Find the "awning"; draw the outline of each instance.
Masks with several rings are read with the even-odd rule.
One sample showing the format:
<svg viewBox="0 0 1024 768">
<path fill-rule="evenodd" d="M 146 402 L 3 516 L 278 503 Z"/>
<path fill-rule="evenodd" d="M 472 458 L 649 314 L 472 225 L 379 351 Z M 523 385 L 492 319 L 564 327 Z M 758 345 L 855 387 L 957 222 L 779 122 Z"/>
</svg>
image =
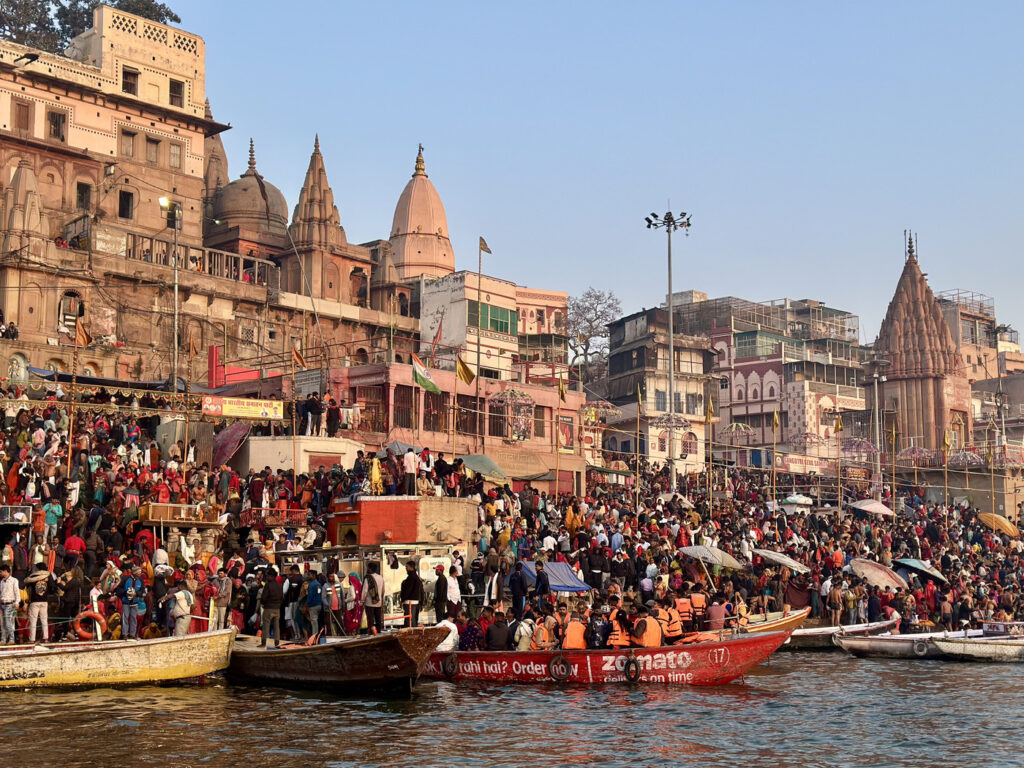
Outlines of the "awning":
<svg viewBox="0 0 1024 768">
<path fill-rule="evenodd" d="M 394 440 L 378 451 L 376 455 L 378 459 L 382 459 L 386 458 L 388 449 L 390 449 L 393 455 L 399 459 L 407 453 L 410 448 L 414 453 L 419 454 L 422 452 L 422 448 L 406 443 L 402 441 Z"/>
<path fill-rule="evenodd" d="M 251 424 L 243 420 L 239 420 L 228 425 L 215 436 L 213 442 L 213 467 L 217 468 L 227 463 L 238 450 L 248 436 L 251 429 Z"/>
<path fill-rule="evenodd" d="M 169 392 L 171 388 L 171 379 L 161 380 L 135 381 L 84 375 L 80 373 L 75 378 L 75 385 L 85 387 L 96 387 L 114 389 L 126 389 L 143 390 L 157 392 Z M 29 366 L 27 370 L 29 374 L 46 381 L 71 384 L 73 378 L 71 373 L 65 372 L 56 372 L 49 369 L 41 369 Z M 218 394 L 227 390 L 232 387 L 210 388 L 194 382 L 188 386 L 193 394 Z M 186 381 L 179 377 L 178 382 L 178 391 L 184 392 L 186 388 Z"/>
<path fill-rule="evenodd" d="M 502 484 L 509 478 L 496 463 L 488 455 L 467 455 L 459 457 L 467 468 L 478 474 L 482 475 L 484 479 L 495 484 Z"/>
<path fill-rule="evenodd" d="M 580 593 L 590 591 L 591 587 L 578 578 L 575 572 L 568 564 L 559 562 L 548 562 L 543 565 L 548 577 L 552 591 L 557 592 L 569 592 Z M 523 573 L 528 588 L 534 586 L 536 579 L 536 563 L 528 561 L 523 561 Z M 506 586 L 510 577 L 506 576 Z"/>
</svg>

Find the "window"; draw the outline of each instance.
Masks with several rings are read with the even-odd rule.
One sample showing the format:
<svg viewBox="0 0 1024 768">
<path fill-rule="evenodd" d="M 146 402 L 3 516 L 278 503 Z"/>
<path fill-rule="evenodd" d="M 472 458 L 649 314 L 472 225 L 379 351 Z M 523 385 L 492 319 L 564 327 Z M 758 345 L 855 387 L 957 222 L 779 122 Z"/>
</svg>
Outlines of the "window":
<svg viewBox="0 0 1024 768">
<path fill-rule="evenodd" d="M 133 132 L 123 131 L 121 135 L 121 155 L 128 157 L 134 157 L 135 153 L 135 142 L 136 134 Z"/>
<path fill-rule="evenodd" d="M 138 95 L 139 75 L 138 71 L 125 67 L 122 71 L 122 91 L 127 94 Z"/>
<path fill-rule="evenodd" d="M 486 304 L 479 304 L 475 301 L 469 300 L 468 304 L 467 325 L 506 334 L 514 333 L 518 327 L 518 312 Z"/>
<path fill-rule="evenodd" d="M 67 113 L 60 111 L 47 111 L 48 137 L 62 143 L 66 142 Z"/>
<path fill-rule="evenodd" d="M 159 162 L 159 153 L 160 141 L 150 138 L 146 138 L 146 162 L 155 164 Z"/>
<path fill-rule="evenodd" d="M 542 438 L 546 436 L 546 409 L 542 406 L 534 406 L 534 433 L 535 437 Z"/>
<path fill-rule="evenodd" d="M 691 414 L 698 414 L 697 405 L 697 397 L 696 393 L 686 393 L 686 413 Z"/>
<path fill-rule="evenodd" d="M 393 423 L 395 427 L 402 428 L 411 429 L 415 427 L 415 401 L 414 388 L 410 386 L 399 385 L 394 388 Z"/>
<path fill-rule="evenodd" d="M 256 335 L 255 326 L 243 326 L 240 331 L 241 339 L 242 343 L 247 344 L 255 344 Z"/>
<path fill-rule="evenodd" d="M 458 409 L 456 426 L 458 433 L 475 435 L 479 434 L 478 427 L 479 424 L 477 398 L 470 396 L 458 395 Z"/>
<path fill-rule="evenodd" d="M 60 301 L 59 309 L 58 324 L 73 333 L 78 318 L 84 315 L 85 308 L 81 298 L 77 293 L 70 291 L 63 294 Z"/>
<path fill-rule="evenodd" d="M 536 313 L 536 320 L 538 328 L 543 326 L 545 322 L 545 311 L 542 309 L 538 309 Z"/>
<path fill-rule="evenodd" d="M 658 441 L 658 450 L 663 453 L 667 451 L 667 437 L 663 436 L 659 436 Z"/>
<path fill-rule="evenodd" d="M 678 414 L 683 412 L 683 400 L 682 393 L 675 391 L 674 394 L 674 410 L 673 412 Z"/>
<path fill-rule="evenodd" d="M 24 102 L 16 101 L 14 105 L 14 119 L 15 129 L 20 132 L 31 132 L 31 106 Z"/>
<path fill-rule="evenodd" d="M 168 147 L 169 167 L 176 169 L 180 169 L 182 166 L 182 145 L 174 143 L 170 143 Z"/>
<path fill-rule="evenodd" d="M 667 411 L 668 407 L 667 392 L 660 390 L 655 390 L 655 411 Z"/>
<path fill-rule="evenodd" d="M 436 393 L 424 391 L 424 409 L 423 426 L 424 430 L 444 433 L 448 431 L 448 416 L 449 406 L 447 393 Z"/>
<path fill-rule="evenodd" d="M 487 379 L 493 379 L 495 380 L 500 379 L 500 371 L 498 370 L 482 367 L 479 370 L 479 377 Z"/>
<path fill-rule="evenodd" d="M 91 209 L 91 185 L 83 182 L 78 182 L 76 186 L 76 209 L 87 211 Z"/>
<path fill-rule="evenodd" d="M 171 106 L 180 107 L 184 107 L 184 82 L 171 79 L 169 82 L 169 101 Z"/>
<path fill-rule="evenodd" d="M 118 217 L 124 219 L 129 219 L 133 218 L 134 208 L 134 193 L 122 189 L 119 193 Z"/>
<path fill-rule="evenodd" d="M 506 412 L 506 405 L 491 403 L 489 406 L 488 429 L 488 434 L 493 437 L 497 437 L 502 438 L 506 437 L 506 429 L 507 423 Z"/>
</svg>

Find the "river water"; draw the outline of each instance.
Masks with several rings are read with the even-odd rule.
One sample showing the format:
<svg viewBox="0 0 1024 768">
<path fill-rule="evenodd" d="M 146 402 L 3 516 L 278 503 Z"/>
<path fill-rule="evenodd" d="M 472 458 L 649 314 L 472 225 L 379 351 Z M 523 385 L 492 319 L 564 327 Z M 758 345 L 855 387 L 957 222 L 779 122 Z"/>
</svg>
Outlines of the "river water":
<svg viewBox="0 0 1024 768">
<path fill-rule="evenodd" d="M 4 765 L 20 768 L 40 766 L 312 766 L 414 768 L 465 766 L 709 766 L 937 766 L 941 765 L 1014 766 L 1024 765 L 1024 669 L 1017 666 L 956 664 L 938 661 L 860 660 L 841 654 L 779 654 L 740 682 L 717 688 L 618 685 L 601 687 L 509 686 L 422 681 L 413 697 L 405 700 L 357 700 L 322 692 L 234 686 L 218 680 L 201 686 L 161 687 L 73 692 L 4 692 L 0 748 Z"/>
</svg>

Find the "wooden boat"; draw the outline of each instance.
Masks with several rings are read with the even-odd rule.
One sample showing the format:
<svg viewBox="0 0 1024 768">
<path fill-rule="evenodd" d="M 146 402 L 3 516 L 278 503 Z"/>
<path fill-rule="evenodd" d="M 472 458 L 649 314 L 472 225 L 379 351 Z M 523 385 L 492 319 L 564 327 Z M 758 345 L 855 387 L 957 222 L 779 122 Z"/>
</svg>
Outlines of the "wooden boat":
<svg viewBox="0 0 1024 768">
<path fill-rule="evenodd" d="M 857 657 L 864 658 L 937 658 L 942 655 L 931 641 L 937 638 L 952 638 L 951 633 L 939 632 L 900 635 L 882 634 L 871 636 L 855 636 L 839 634 L 835 638 L 836 646 Z M 968 638 L 979 637 L 983 634 L 981 630 L 969 630 Z"/>
<path fill-rule="evenodd" d="M 336 691 L 376 691 L 409 692 L 433 651 L 448 635 L 448 629 L 441 627 L 424 627 L 364 636 L 332 638 L 318 645 L 283 644 L 281 648 L 260 647 L 258 637 L 241 636 L 237 639 L 228 672 L 231 679 L 285 685 L 318 687 Z"/>
<path fill-rule="evenodd" d="M 1014 638 L 962 638 L 950 637 L 948 638 L 933 638 L 926 642 L 935 647 L 943 659 L 965 661 L 1012 663 L 1024 663 L 1024 639 Z"/>
<path fill-rule="evenodd" d="M 441 652 L 433 653 L 423 672 L 423 676 L 453 680 L 477 680 L 502 683 L 573 683 L 592 684 L 624 682 L 701 685 L 719 685 L 731 682 L 767 659 L 790 636 L 788 631 L 735 635 L 725 632 L 722 639 L 691 644 L 649 648 L 586 650 Z"/>
<path fill-rule="evenodd" d="M 747 633 L 754 633 L 783 631 L 791 633 L 801 626 L 810 613 L 811 609 L 807 607 L 802 609 L 791 611 L 785 614 L 778 612 L 757 615 L 750 618 L 749 623 L 742 628 Z"/>
<path fill-rule="evenodd" d="M 881 634 L 890 631 L 897 623 L 898 619 L 891 619 L 880 621 L 842 626 L 826 626 L 795 629 L 789 640 L 780 650 L 791 651 L 818 650 L 823 651 L 839 650 L 839 646 L 835 642 L 836 637 L 861 637 Z"/>
<path fill-rule="evenodd" d="M 0 688 L 117 686 L 183 680 L 217 672 L 228 667 L 237 630 L 233 629 L 148 640 L 60 643 L 36 645 L 8 646 L 0 650 Z"/>
</svg>

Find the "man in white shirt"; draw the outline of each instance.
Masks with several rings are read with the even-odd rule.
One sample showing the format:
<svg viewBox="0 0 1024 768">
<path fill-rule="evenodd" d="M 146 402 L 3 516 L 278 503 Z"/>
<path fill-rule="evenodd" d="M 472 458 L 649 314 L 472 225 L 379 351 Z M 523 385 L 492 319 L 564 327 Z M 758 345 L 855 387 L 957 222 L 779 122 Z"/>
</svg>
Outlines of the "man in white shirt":
<svg viewBox="0 0 1024 768">
<path fill-rule="evenodd" d="M 416 496 L 416 479 L 419 461 L 413 449 L 409 448 L 403 458 L 404 480 L 404 495 Z"/>
<path fill-rule="evenodd" d="M 446 618 L 435 625 L 448 629 L 448 634 L 444 640 L 437 646 L 436 651 L 441 652 L 448 652 L 458 650 L 459 644 L 459 634 L 457 626 L 450 619 Z"/>
<path fill-rule="evenodd" d="M 0 644 L 13 644 L 15 640 L 15 623 L 18 603 L 20 599 L 20 593 L 18 581 L 11 574 L 11 565 L 6 562 L 0 565 Z"/>
<path fill-rule="evenodd" d="M 449 603 L 450 611 L 450 615 L 456 615 L 461 606 L 461 592 L 458 580 L 458 568 L 453 564 L 449 569 L 449 575 L 447 578 L 447 599 Z"/>
</svg>

